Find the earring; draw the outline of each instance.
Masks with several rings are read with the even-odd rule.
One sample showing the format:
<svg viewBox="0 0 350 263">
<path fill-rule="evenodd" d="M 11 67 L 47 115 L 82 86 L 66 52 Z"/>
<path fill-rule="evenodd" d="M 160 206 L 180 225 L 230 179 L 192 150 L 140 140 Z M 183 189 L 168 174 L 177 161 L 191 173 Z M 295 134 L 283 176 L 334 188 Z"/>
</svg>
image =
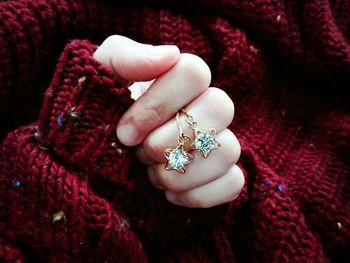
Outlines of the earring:
<svg viewBox="0 0 350 263">
<path fill-rule="evenodd" d="M 180 112 L 178 112 L 176 116 L 176 120 L 179 132 L 178 139 L 177 137 L 178 146 L 175 148 L 169 148 L 165 149 L 164 154 L 167 159 L 167 162 L 165 168 L 167 170 L 175 170 L 183 174 L 185 173 L 186 165 L 190 163 L 193 159 L 193 155 L 185 151 L 184 147 L 186 142 L 190 141 L 190 137 L 189 137 L 183 133 L 182 129 L 180 124 L 179 117 Z"/>
<path fill-rule="evenodd" d="M 197 150 L 201 152 L 204 158 L 208 156 L 211 151 L 217 149 L 221 147 L 221 145 L 215 140 L 216 130 L 213 128 L 206 132 L 201 131 L 198 127 L 197 123 L 193 120 L 193 118 L 185 109 L 181 109 L 181 112 L 184 114 L 186 122 L 188 123 L 190 127 L 193 131 L 195 138 L 192 144 L 191 145 L 191 149 Z"/>
</svg>

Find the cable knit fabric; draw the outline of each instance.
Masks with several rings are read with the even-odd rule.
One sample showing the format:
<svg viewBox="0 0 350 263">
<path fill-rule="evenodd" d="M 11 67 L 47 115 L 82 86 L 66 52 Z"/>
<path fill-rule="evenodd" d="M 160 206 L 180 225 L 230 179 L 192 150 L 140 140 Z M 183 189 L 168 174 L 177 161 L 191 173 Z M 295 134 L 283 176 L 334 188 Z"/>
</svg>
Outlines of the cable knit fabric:
<svg viewBox="0 0 350 263">
<path fill-rule="evenodd" d="M 20 0 L 0 2 L 0 114 L 2 143 L 0 147 L 0 262 L 346 262 L 350 257 L 350 112 L 348 91 L 350 80 L 350 4 L 346 1 L 311 0 L 307 1 L 260 0 L 252 1 L 217 0 L 187 1 L 124 1 L 42 0 L 36 1 Z M 115 77 L 92 57 L 98 43 L 111 34 L 121 34 L 141 42 L 153 44 L 177 44 L 182 52 L 198 54 L 209 64 L 213 75 L 213 85 L 226 91 L 235 102 L 236 116 L 229 128 L 237 135 L 242 147 L 242 154 L 239 165 L 245 173 L 246 183 L 238 199 L 230 203 L 207 209 L 195 209 L 176 206 L 167 201 L 163 192 L 153 187 L 148 180 L 145 166 L 136 160 L 133 148 L 122 146 L 116 137 L 115 128 L 119 119 L 132 103 L 127 81 Z"/>
</svg>

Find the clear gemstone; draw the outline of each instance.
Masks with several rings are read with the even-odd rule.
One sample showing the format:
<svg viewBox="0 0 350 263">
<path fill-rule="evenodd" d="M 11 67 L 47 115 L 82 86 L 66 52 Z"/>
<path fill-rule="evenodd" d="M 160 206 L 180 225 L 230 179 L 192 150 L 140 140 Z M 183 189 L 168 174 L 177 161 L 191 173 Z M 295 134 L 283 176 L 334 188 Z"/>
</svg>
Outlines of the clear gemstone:
<svg viewBox="0 0 350 263">
<path fill-rule="evenodd" d="M 170 166 L 176 169 L 180 169 L 184 168 L 185 164 L 189 163 L 190 157 L 186 152 L 185 153 L 182 149 L 178 148 L 180 149 L 176 149 L 169 154 L 169 162 Z"/>
<path fill-rule="evenodd" d="M 196 136 L 195 142 L 195 146 L 196 148 L 204 153 L 206 153 L 210 152 L 210 150 L 214 149 L 216 144 L 215 140 L 212 135 L 211 135 L 207 133 L 200 133 L 200 134 Z"/>
</svg>

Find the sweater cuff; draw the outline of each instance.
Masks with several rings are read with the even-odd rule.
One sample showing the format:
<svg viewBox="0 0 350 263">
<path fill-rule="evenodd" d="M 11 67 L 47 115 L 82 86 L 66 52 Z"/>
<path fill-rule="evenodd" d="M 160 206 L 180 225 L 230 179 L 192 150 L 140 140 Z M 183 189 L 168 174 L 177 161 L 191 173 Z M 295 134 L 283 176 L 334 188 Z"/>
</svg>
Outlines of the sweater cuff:
<svg viewBox="0 0 350 263">
<path fill-rule="evenodd" d="M 115 131 L 117 123 L 123 113 L 133 102 L 130 96 L 130 92 L 126 81 L 116 77 L 104 66 L 97 61 L 93 57 L 96 46 L 85 40 L 74 40 L 66 46 L 61 56 L 53 79 L 45 95 L 44 101 L 39 120 L 39 132 L 38 136 L 42 145 L 67 162 L 84 168 L 90 173 L 96 173 L 115 183 L 117 174 L 123 174 L 128 168 L 130 159 L 128 150 L 124 148 L 118 140 Z"/>
</svg>

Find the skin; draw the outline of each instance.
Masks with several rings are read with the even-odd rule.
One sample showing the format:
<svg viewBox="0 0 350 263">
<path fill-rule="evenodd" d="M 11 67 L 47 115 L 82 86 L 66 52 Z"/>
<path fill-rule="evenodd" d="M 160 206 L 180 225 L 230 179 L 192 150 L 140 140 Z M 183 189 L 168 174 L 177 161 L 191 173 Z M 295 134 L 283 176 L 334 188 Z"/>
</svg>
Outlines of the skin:
<svg viewBox="0 0 350 263">
<path fill-rule="evenodd" d="M 240 155 L 240 146 L 236 137 L 227 127 L 232 122 L 234 114 L 234 104 L 225 92 L 215 87 L 210 87 L 211 72 L 207 64 L 199 57 L 192 54 L 180 54 L 178 47 L 170 45 L 153 46 L 139 43 L 119 35 L 114 35 L 107 38 L 94 53 L 94 58 L 107 67 L 117 76 L 134 82 L 155 80 L 148 89 L 140 91 L 141 95 L 122 117 L 118 123 L 116 132 L 120 141 L 127 146 L 136 146 L 136 152 L 140 161 L 148 165 L 148 177 L 152 184 L 157 188 L 165 192 L 166 197 L 172 204 L 194 208 L 207 208 L 229 202 L 237 198 L 244 184 L 243 172 L 236 164 Z M 181 108 L 185 108 L 193 117 L 202 131 L 206 131 L 214 127 L 217 132 L 215 139 L 221 144 L 220 148 L 212 151 L 207 158 L 203 158 L 199 151 L 191 151 L 195 159 L 186 167 L 186 173 L 182 175 L 172 170 L 168 171 L 164 169 L 166 161 L 164 154 L 164 148 L 175 148 L 177 144 L 176 140 L 178 133 L 175 116 Z M 192 136 L 192 130 L 181 117 L 181 126 L 185 134 Z"/>
</svg>

